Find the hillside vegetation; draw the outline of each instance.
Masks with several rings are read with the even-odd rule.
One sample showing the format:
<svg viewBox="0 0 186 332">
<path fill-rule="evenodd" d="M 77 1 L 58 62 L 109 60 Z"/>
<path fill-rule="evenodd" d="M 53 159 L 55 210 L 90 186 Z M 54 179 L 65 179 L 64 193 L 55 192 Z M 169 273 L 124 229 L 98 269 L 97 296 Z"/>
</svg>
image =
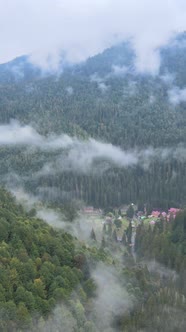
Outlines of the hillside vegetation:
<svg viewBox="0 0 186 332">
<path fill-rule="evenodd" d="M 133 201 L 137 203 L 149 203 L 156 207 L 184 206 L 186 197 L 185 185 L 186 181 L 185 153 L 186 137 L 186 105 L 183 97 L 177 102 L 171 101 L 171 94 L 177 93 L 177 96 L 183 96 L 185 82 L 185 34 L 172 43 L 161 50 L 162 61 L 159 75 L 155 76 L 137 73 L 134 68 L 134 62 L 135 56 L 129 44 L 125 43 L 111 48 L 79 65 L 68 67 L 57 77 L 53 75 L 43 75 L 27 65 L 27 60 L 20 58 L 7 65 L 1 65 L 1 71 L 5 76 L 0 76 L 0 123 L 8 123 L 12 119 L 16 119 L 22 124 L 32 124 L 41 135 L 65 133 L 85 140 L 89 137 L 116 145 L 125 150 L 144 151 L 150 147 L 164 149 L 164 157 L 168 148 L 172 149 L 171 156 L 158 159 L 158 149 L 156 154 L 149 164 L 145 167 L 139 163 L 132 167 L 119 167 L 114 166 L 105 170 L 103 159 L 97 171 L 83 173 L 69 169 L 62 171 L 58 174 L 35 176 L 34 172 L 40 170 L 46 162 L 51 162 L 55 156 L 49 152 L 33 151 L 27 154 L 24 149 L 1 146 L 0 155 L 1 182 L 6 182 L 7 173 L 11 173 L 26 177 L 22 180 L 26 189 L 36 193 L 38 187 L 55 187 L 67 194 L 70 199 L 80 199 L 91 205 L 105 207 L 116 206 Z M 9 76 L 15 66 L 23 75 L 17 81 L 15 75 L 6 81 L 3 77 Z M 174 153 L 179 146 L 180 152 Z M 58 200 L 62 202 L 60 194 Z M 51 194 L 49 200 L 53 199 Z"/>
</svg>

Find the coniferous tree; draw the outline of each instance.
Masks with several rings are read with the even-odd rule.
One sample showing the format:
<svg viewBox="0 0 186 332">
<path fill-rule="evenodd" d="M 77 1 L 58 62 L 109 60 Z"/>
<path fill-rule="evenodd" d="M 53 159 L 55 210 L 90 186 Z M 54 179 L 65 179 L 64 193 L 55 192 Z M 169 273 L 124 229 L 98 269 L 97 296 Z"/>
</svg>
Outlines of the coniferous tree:
<svg viewBox="0 0 186 332">
<path fill-rule="evenodd" d="M 115 243 L 116 241 L 117 243 L 117 233 L 115 228 L 112 235 L 112 238 Z"/>
<path fill-rule="evenodd" d="M 132 203 L 128 208 L 126 214 L 128 218 L 132 219 L 134 215 L 134 209 Z"/>
<path fill-rule="evenodd" d="M 92 240 L 96 241 L 96 237 L 94 229 L 92 228 L 91 232 L 90 237 Z"/>
<path fill-rule="evenodd" d="M 131 244 L 132 234 L 132 224 L 130 220 L 128 227 L 126 231 L 127 239 L 127 241 L 129 245 Z"/>
</svg>

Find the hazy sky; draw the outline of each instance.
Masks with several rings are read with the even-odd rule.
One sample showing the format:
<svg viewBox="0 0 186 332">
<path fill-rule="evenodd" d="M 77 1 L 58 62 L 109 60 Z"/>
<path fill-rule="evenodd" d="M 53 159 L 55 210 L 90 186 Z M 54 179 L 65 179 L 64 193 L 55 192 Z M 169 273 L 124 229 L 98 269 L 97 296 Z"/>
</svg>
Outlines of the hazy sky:
<svg viewBox="0 0 186 332">
<path fill-rule="evenodd" d="M 0 43 L 1 47 L 0 58 L 0 63 L 5 62 L 17 56 L 24 54 L 32 53 L 32 61 L 38 63 L 44 68 L 50 65 L 53 69 L 57 68 L 60 50 L 65 50 L 67 56 L 70 61 L 79 61 L 98 52 L 111 45 L 127 38 L 132 38 L 137 54 L 137 60 L 136 65 L 138 70 L 157 71 L 159 64 L 159 56 L 155 49 L 159 46 L 167 42 L 172 34 L 186 29 L 186 0 L 70 0 L 0 0 Z"/>
</svg>

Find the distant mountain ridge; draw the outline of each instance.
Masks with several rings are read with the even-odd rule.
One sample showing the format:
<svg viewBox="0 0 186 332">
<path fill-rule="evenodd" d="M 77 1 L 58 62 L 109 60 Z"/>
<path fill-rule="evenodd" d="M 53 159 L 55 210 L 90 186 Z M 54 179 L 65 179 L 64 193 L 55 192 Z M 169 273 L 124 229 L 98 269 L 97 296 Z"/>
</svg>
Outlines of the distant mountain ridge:
<svg viewBox="0 0 186 332">
<path fill-rule="evenodd" d="M 37 67 L 32 64 L 29 60 L 29 56 L 24 56 L 18 57 L 11 61 L 4 64 L 0 64 L 0 83 L 7 83 L 5 84 L 13 83 L 17 83 L 24 80 L 29 80 L 33 79 L 37 77 L 41 74 L 41 70 Z"/>
<path fill-rule="evenodd" d="M 24 56 L 17 57 L 11 61 L 10 61 L 6 63 L 0 64 L 0 84 L 11 84 L 15 83 L 16 84 L 25 81 L 29 81 L 37 79 L 42 79 L 42 78 L 51 76 L 54 74 L 58 73 L 49 67 L 51 66 L 46 67 L 45 69 L 40 66 L 37 62 L 38 61 L 32 61 L 32 57 L 28 55 L 22 55 Z M 59 70 L 57 71 L 61 72 L 66 68 L 70 65 L 69 64 L 63 55 L 61 55 L 61 59 L 59 65 Z"/>
<path fill-rule="evenodd" d="M 95 73 L 99 73 L 99 75 L 104 75 L 108 73 L 113 66 L 126 66 L 129 72 L 137 74 L 134 64 L 136 55 L 130 42 L 128 41 L 106 49 L 101 53 L 89 58 L 85 61 L 79 64 L 69 65 L 64 55 L 61 56 L 61 60 L 59 64 L 59 73 L 66 69 L 75 74 L 82 73 L 87 75 L 91 75 Z M 25 81 L 56 75 L 57 71 L 42 69 L 39 65 L 32 63 L 31 57 L 27 55 L 23 55 L 12 60 L 6 63 L 0 64 L 0 84 L 5 83 L 17 83 L 25 80 Z M 160 74 L 177 70 L 179 71 L 186 64 L 186 57 L 184 57 L 183 51 L 186 47 L 186 32 L 185 32 L 178 35 L 166 45 L 160 48 L 161 60 Z M 100 68 L 99 62 L 103 62 Z M 177 60 L 179 57 L 179 63 Z"/>
</svg>

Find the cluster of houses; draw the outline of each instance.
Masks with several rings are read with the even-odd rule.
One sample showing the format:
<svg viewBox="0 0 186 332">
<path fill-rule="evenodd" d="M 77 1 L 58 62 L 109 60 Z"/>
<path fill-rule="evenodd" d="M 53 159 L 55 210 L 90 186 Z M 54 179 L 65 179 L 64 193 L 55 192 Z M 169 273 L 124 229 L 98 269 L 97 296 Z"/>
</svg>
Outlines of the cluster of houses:
<svg viewBox="0 0 186 332">
<path fill-rule="evenodd" d="M 176 216 L 176 214 L 181 210 L 177 208 L 170 208 L 168 211 L 168 212 L 156 210 L 152 211 L 151 215 L 147 216 L 150 218 L 151 217 L 159 218 L 162 218 L 168 221 L 172 218 L 173 220 Z"/>
<path fill-rule="evenodd" d="M 147 218 L 151 219 L 149 223 L 153 224 L 159 219 L 163 219 L 167 221 L 169 221 L 175 218 L 176 214 L 180 211 L 182 211 L 180 209 L 171 207 L 168 211 L 168 212 L 163 211 L 159 209 L 153 210 L 149 216 L 147 217 L 144 211 L 138 211 L 135 215 L 133 219 L 137 219 L 135 220 L 139 222 L 141 219 L 141 221 Z M 90 216 L 99 216 L 103 215 L 103 211 L 100 209 L 95 209 L 95 208 L 91 206 L 87 206 L 82 209 L 82 213 L 85 215 Z M 107 215 L 105 220 L 103 223 L 107 225 L 112 224 L 114 220 L 114 218 L 113 216 L 109 216 Z M 119 213 L 126 214 L 127 208 L 127 206 L 121 208 Z M 131 225 L 132 223 L 132 227 L 135 227 L 135 223 L 132 219 Z M 120 215 L 117 220 L 122 219 L 122 218 Z"/>
<path fill-rule="evenodd" d="M 152 211 L 151 214 L 146 217 L 142 211 L 138 211 L 137 215 L 138 219 L 139 220 L 143 220 L 147 218 L 150 218 L 150 224 L 154 224 L 158 219 L 163 219 L 167 221 L 169 221 L 175 219 L 176 215 L 182 209 L 174 208 L 173 207 L 169 209 L 168 212 L 163 211 L 158 209 Z"/>
<path fill-rule="evenodd" d="M 88 207 L 84 207 L 82 211 L 83 214 L 91 216 L 102 215 L 102 210 L 100 209 L 95 209 L 95 208 L 91 206 L 86 206 Z"/>
</svg>

